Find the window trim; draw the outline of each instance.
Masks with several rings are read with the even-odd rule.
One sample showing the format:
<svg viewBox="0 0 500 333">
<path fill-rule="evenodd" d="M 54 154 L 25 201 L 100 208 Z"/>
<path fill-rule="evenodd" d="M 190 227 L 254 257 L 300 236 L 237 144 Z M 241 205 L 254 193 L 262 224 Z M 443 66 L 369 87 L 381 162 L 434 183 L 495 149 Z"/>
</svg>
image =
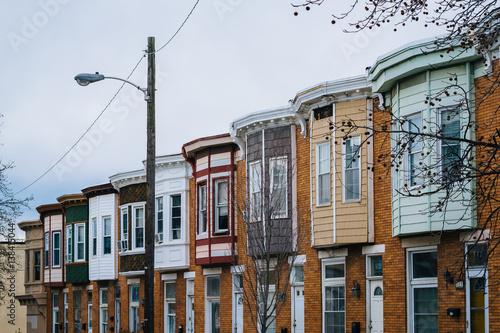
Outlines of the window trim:
<svg viewBox="0 0 500 333">
<path fill-rule="evenodd" d="M 269 202 L 272 203 L 273 194 L 275 186 L 274 185 L 274 168 L 273 168 L 275 164 L 283 164 L 285 173 L 284 178 L 284 185 L 280 184 L 278 189 L 282 192 L 284 188 L 284 210 L 277 212 L 272 212 L 272 218 L 276 219 L 281 218 L 287 218 L 288 216 L 288 172 L 288 158 L 285 154 L 285 156 L 273 157 L 269 158 L 269 182 L 270 186 L 269 191 Z"/>
<path fill-rule="evenodd" d="M 413 254 L 422 253 L 437 252 L 437 246 L 424 246 L 426 247 L 407 248 L 406 251 L 407 279 L 407 333 L 413 333 L 415 328 L 414 295 L 414 288 L 438 288 L 438 282 L 439 272 L 436 277 L 419 278 L 413 279 Z M 439 318 L 439 311 L 438 316 Z"/>
<path fill-rule="evenodd" d="M 102 254 L 103 256 L 108 255 L 112 255 L 113 253 L 113 244 L 112 240 L 113 230 L 112 225 L 113 227 L 112 219 L 110 215 L 106 216 L 102 216 L 101 221 L 102 219 Z M 109 219 L 109 235 L 105 235 L 105 224 L 107 219 Z M 106 253 L 106 248 L 105 244 L 108 237 L 109 237 L 110 248 L 109 253 Z"/>
<path fill-rule="evenodd" d="M 75 246 L 74 245 L 75 250 L 75 254 L 74 261 L 77 262 L 81 262 L 86 260 L 86 250 L 85 252 L 86 246 L 85 247 L 86 241 L 86 224 L 84 223 L 78 223 L 80 224 L 75 224 L 75 226 L 76 234 L 74 238 Z M 83 227 L 83 241 L 79 243 L 78 236 L 78 232 L 80 227 Z M 80 258 L 78 252 L 78 245 L 80 244 L 83 243 L 83 258 Z"/>
<path fill-rule="evenodd" d="M 135 250 L 144 250 L 145 248 L 145 204 L 134 204 L 136 205 L 132 205 L 132 228 L 133 244 L 132 249 Z M 137 243 L 137 239 L 136 230 L 142 228 L 136 226 L 137 219 L 136 210 L 138 209 L 142 209 L 143 213 L 142 218 L 143 240 L 143 246 L 138 248 Z"/>
<path fill-rule="evenodd" d="M 215 234 L 224 234 L 229 232 L 230 226 L 230 207 L 229 203 L 230 199 L 230 190 L 229 177 L 221 177 L 213 179 L 213 220 L 214 221 L 213 232 Z M 227 185 L 227 195 L 225 204 L 219 205 L 218 200 L 218 183 L 224 183 L 224 181 Z M 219 223 L 219 208 L 227 207 L 227 229 L 221 229 Z"/>
<path fill-rule="evenodd" d="M 61 262 L 61 231 L 53 231 L 52 234 L 52 267 L 55 268 L 60 268 L 62 267 Z M 56 253 L 55 243 L 54 239 L 56 234 L 58 235 L 59 243 L 59 247 L 57 248 L 58 254 L 58 265 L 55 264 L 55 258 L 56 260 L 55 251 Z"/>
<path fill-rule="evenodd" d="M 169 195 L 169 208 L 170 213 L 169 220 L 169 229 L 168 227 L 169 234 L 169 240 L 173 242 L 180 241 L 183 239 L 183 218 L 184 220 L 183 207 L 184 203 L 183 202 L 183 197 L 182 193 L 175 193 Z M 180 221 L 180 225 L 179 229 L 175 229 L 175 230 L 179 230 L 179 238 L 175 239 L 173 237 L 174 232 L 173 223 L 174 214 L 173 213 L 173 208 L 175 207 L 179 207 L 180 213 L 179 217 Z M 173 197 L 177 197 L 177 195 L 180 199 L 180 206 L 174 206 L 173 203 Z"/>
<path fill-rule="evenodd" d="M 316 176 L 316 206 L 318 207 L 327 206 L 331 205 L 331 153 L 330 140 L 322 142 L 316 144 Z M 320 184 L 321 184 L 320 179 L 321 176 L 325 176 L 328 175 L 328 201 L 321 202 L 321 198 L 320 193 L 321 193 Z M 320 173 L 320 163 L 321 163 L 319 150 L 323 147 L 327 147 L 327 152 L 328 158 L 326 159 L 328 171 L 324 173 Z"/>
<path fill-rule="evenodd" d="M 72 228 L 73 230 L 73 225 L 67 225 L 66 228 L 66 249 L 65 262 L 68 263 L 73 262 L 73 235 Z"/>
<path fill-rule="evenodd" d="M 197 230 L 197 235 L 203 235 L 207 234 L 208 230 L 208 197 L 208 193 L 207 184 L 209 183 L 205 180 L 200 182 L 197 185 L 197 203 L 196 201 L 197 207 L 197 222 L 196 226 Z M 200 193 L 202 188 L 204 188 L 204 210 L 202 209 L 201 200 L 201 193 Z M 205 231 L 200 231 L 202 230 L 202 226 L 200 218 L 202 212 L 204 212 L 205 220 L 203 224 L 204 230 Z"/>
<path fill-rule="evenodd" d="M 352 137 L 346 140 L 342 146 L 342 202 L 345 203 L 353 202 L 357 202 L 361 201 L 361 196 L 362 176 L 361 172 L 362 162 L 362 156 L 360 142 L 361 144 L 361 135 L 353 135 Z M 357 170 L 358 170 L 359 183 L 358 188 L 359 193 L 358 194 L 358 198 L 350 199 L 346 199 L 346 151 L 347 141 L 353 142 L 352 141 L 357 139 L 359 148 L 358 152 L 359 158 L 357 158 L 358 164 Z M 354 170 L 357 168 L 351 168 L 348 170 Z"/>
</svg>

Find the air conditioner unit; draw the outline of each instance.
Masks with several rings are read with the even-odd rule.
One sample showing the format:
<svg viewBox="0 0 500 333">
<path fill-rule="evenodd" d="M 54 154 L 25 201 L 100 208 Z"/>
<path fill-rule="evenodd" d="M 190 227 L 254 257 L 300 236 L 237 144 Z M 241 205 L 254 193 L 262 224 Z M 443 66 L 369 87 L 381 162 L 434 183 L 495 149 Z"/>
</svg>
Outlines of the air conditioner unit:
<svg viewBox="0 0 500 333">
<path fill-rule="evenodd" d="M 122 251 L 127 251 L 128 249 L 128 240 L 121 240 L 121 245 Z"/>
<path fill-rule="evenodd" d="M 117 247 L 118 251 L 122 251 L 122 246 L 121 241 L 117 241 Z"/>
<path fill-rule="evenodd" d="M 72 262 L 72 255 L 70 254 L 66 254 L 65 257 L 65 262 L 68 263 Z"/>
<path fill-rule="evenodd" d="M 163 243 L 163 233 L 159 233 L 155 234 L 155 239 L 156 243 L 160 243 L 159 244 Z"/>
</svg>

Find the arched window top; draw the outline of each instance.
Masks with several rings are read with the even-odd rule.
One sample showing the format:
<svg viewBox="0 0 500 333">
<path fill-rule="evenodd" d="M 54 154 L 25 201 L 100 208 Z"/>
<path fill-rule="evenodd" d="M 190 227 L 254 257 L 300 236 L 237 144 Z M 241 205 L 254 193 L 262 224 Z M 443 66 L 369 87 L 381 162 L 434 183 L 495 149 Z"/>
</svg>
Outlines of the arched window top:
<svg viewBox="0 0 500 333">
<path fill-rule="evenodd" d="M 376 287 L 374 291 L 374 296 L 383 296 L 383 291 L 381 287 Z"/>
</svg>

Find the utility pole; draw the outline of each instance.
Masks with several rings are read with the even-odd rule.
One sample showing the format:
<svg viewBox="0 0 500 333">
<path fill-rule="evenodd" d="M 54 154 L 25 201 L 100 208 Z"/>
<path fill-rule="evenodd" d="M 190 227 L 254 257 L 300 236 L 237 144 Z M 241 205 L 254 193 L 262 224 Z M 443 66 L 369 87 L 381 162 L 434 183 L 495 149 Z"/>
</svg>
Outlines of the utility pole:
<svg viewBox="0 0 500 333">
<path fill-rule="evenodd" d="M 144 333 L 154 333 L 154 292 L 155 236 L 155 139 L 155 37 L 148 37 L 148 48 L 147 46 L 148 61 L 147 94 L 148 92 L 147 109 L 147 147 L 146 170 L 146 199 L 145 222 L 145 292 L 144 315 Z"/>
</svg>

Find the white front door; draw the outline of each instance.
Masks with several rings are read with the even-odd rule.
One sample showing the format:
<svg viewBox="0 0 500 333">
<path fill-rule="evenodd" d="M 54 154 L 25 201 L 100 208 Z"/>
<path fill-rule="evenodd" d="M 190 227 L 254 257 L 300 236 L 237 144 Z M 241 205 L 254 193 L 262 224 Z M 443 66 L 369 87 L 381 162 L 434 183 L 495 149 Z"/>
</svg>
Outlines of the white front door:
<svg viewBox="0 0 500 333">
<path fill-rule="evenodd" d="M 304 333 L 304 286 L 297 286 L 293 288 L 293 301 L 294 307 L 293 312 L 294 310 L 292 321 L 293 333 Z"/>
<path fill-rule="evenodd" d="M 235 293 L 235 319 L 234 326 L 235 324 L 234 331 L 235 333 L 239 333 L 243 332 L 243 297 L 242 293 Z"/>
<path fill-rule="evenodd" d="M 371 333 L 383 333 L 383 280 L 369 280 L 370 288 L 370 325 L 369 325 Z"/>
<path fill-rule="evenodd" d="M 186 332 L 190 333 L 194 333 L 194 297 L 192 296 L 188 296 L 187 299 L 187 323 Z"/>
</svg>

